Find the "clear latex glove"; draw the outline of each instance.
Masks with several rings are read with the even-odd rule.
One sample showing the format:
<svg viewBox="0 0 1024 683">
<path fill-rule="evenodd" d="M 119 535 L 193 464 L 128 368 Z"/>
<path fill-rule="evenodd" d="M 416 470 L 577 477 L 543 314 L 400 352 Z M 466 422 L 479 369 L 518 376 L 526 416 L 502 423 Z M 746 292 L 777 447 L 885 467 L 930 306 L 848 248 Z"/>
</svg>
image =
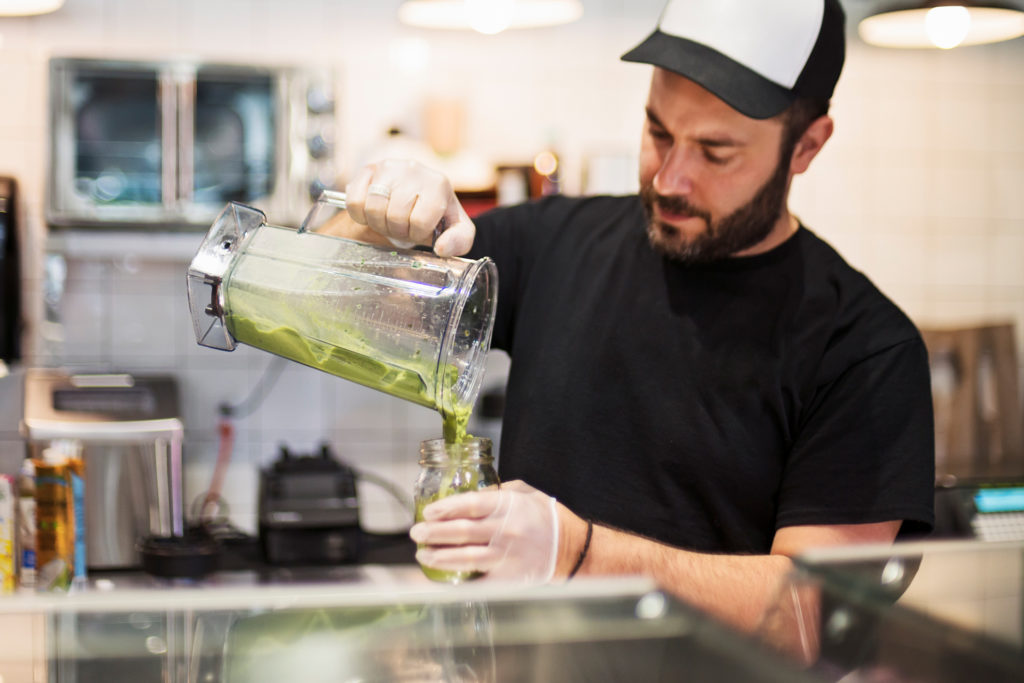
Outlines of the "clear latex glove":
<svg viewBox="0 0 1024 683">
<path fill-rule="evenodd" d="M 416 558 L 424 566 L 442 570 L 486 572 L 489 578 L 512 581 L 547 582 L 553 577 L 557 560 L 559 525 L 555 499 L 520 481 L 502 483 L 500 488 L 459 494 L 444 498 L 429 505 L 423 511 L 424 521 L 413 526 L 409 534 L 416 543 L 427 545 L 418 550 Z"/>
<path fill-rule="evenodd" d="M 346 187 L 347 210 L 352 219 L 386 237 L 398 246 L 406 247 L 414 245 L 432 246 L 439 256 L 458 256 L 468 252 L 475 237 L 475 227 L 456 197 L 451 184 L 444 175 L 417 162 L 411 161 L 387 160 L 365 166 L 356 173 Z"/>
</svg>

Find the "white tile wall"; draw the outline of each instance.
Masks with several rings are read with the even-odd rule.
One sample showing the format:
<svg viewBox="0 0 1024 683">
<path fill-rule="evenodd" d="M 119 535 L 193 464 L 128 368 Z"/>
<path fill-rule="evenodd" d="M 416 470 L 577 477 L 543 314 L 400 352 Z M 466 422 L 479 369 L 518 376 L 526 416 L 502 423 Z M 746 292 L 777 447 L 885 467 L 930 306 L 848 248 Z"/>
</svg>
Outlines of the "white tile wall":
<svg viewBox="0 0 1024 683">
<path fill-rule="evenodd" d="M 1018 596 L 1021 571 L 1020 560 L 1015 554 L 993 552 L 961 557 L 959 553 L 936 553 L 931 556 L 925 555 L 913 580 L 900 600 L 901 605 L 922 611 L 939 620 L 970 629 L 1009 643 L 1019 642 L 1024 629 Z M 972 577 L 965 582 L 962 577 Z"/>
<path fill-rule="evenodd" d="M 69 0 L 59 13 L 36 18 L 0 18 L 0 170 L 21 180 L 33 252 L 41 252 L 46 154 L 46 60 L 53 55 L 144 57 L 174 54 L 233 60 L 329 65 L 337 69 L 340 107 L 338 168 L 350 169 L 387 127 L 397 123 L 418 134 L 422 100 L 433 95 L 461 98 L 467 107 L 465 146 L 494 162 L 524 162 L 544 144 L 559 146 L 569 192 L 579 189 L 586 156 L 636 149 L 649 73 L 646 67 L 619 63 L 617 56 L 648 32 L 662 0 L 585 0 L 586 18 L 571 27 L 489 37 L 417 31 L 399 26 L 393 16 L 399 0 Z M 864 46 L 851 34 L 846 69 L 834 99 L 835 135 L 807 174 L 795 182 L 790 203 L 799 216 L 881 286 L 921 324 L 960 325 L 994 317 L 1016 321 L 1024 345 L 1024 68 L 1024 40 L 945 52 L 889 51 Z M 60 354 L 39 353 L 41 362 L 177 374 L 189 438 L 186 450 L 189 500 L 204 489 L 216 456 L 216 407 L 245 397 L 268 365 L 269 356 L 246 348 L 229 354 L 195 346 L 187 316 L 183 274 L 187 256 L 154 257 L 139 251 L 70 258 L 67 291 L 62 303 L 65 341 Z M 238 440 L 226 490 L 237 522 L 254 529 L 256 467 L 271 461 L 279 442 L 309 450 L 325 439 L 347 460 L 408 486 L 415 475 L 417 442 L 439 433 L 434 413 L 292 364 L 259 411 L 237 421 Z M 383 491 L 363 486 L 367 525 L 381 530 L 404 525 L 402 511 Z M 395 62 L 396 47 L 409 40 L 424 41 L 427 57 L 421 67 Z M 37 284 L 39 263 L 27 263 L 30 286 Z"/>
</svg>

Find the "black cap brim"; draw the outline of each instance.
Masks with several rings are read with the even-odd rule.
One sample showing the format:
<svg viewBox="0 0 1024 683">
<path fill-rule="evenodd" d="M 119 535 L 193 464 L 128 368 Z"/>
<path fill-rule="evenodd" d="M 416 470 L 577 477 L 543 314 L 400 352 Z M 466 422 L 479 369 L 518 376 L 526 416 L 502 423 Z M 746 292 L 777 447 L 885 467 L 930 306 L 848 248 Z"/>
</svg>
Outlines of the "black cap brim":
<svg viewBox="0 0 1024 683">
<path fill-rule="evenodd" d="M 674 36 L 655 30 L 649 37 L 620 58 L 625 61 L 651 64 L 669 70 L 697 83 L 741 113 L 751 118 L 766 119 L 780 114 L 792 103 L 794 96 L 790 91 L 758 74 L 747 67 L 713 49 L 685 38 Z"/>
</svg>

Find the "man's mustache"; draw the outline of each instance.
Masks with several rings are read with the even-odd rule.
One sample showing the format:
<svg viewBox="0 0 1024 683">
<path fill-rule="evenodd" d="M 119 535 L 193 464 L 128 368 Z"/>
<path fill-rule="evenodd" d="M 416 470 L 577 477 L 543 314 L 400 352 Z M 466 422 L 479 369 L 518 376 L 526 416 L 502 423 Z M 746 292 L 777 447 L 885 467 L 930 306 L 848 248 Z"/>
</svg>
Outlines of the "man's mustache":
<svg viewBox="0 0 1024 683">
<path fill-rule="evenodd" d="M 677 214 L 693 217 L 699 217 L 710 223 L 710 213 L 695 206 L 684 198 L 676 196 L 665 196 L 654 194 L 654 202 L 660 210 L 666 213 Z"/>
</svg>

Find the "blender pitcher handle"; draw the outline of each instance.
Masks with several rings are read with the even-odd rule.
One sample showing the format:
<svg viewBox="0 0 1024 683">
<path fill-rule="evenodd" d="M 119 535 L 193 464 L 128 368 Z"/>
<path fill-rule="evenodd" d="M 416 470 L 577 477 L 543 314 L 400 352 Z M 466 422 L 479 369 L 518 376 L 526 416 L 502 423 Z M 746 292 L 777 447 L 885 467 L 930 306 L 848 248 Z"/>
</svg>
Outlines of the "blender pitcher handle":
<svg viewBox="0 0 1024 683">
<path fill-rule="evenodd" d="M 303 233 L 309 231 L 314 224 L 323 206 L 331 206 L 343 210 L 347 209 L 347 193 L 330 190 L 323 190 L 300 225 L 298 232 Z M 435 227 L 431 242 L 432 246 L 441 234 L 448 226 L 446 218 L 442 217 Z M 393 244 L 401 248 L 411 248 L 415 243 L 391 240 Z"/>
<path fill-rule="evenodd" d="M 332 206 L 344 210 L 347 208 L 347 200 L 346 193 L 329 190 L 322 190 L 316 201 L 311 208 L 303 220 L 298 230 L 299 233 L 307 232 L 314 223 L 320 211 L 324 205 Z"/>
</svg>

